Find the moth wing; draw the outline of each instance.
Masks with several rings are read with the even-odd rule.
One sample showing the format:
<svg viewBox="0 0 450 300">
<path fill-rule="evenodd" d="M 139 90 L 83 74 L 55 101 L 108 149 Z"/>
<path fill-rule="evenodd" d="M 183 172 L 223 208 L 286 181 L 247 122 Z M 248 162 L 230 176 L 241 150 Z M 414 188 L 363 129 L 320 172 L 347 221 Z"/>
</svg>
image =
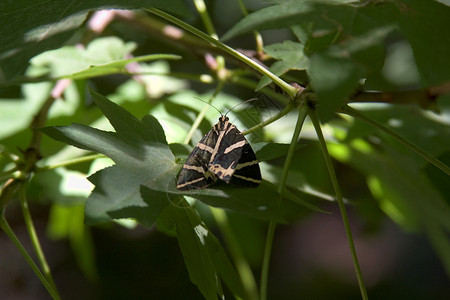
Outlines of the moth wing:
<svg viewBox="0 0 450 300">
<path fill-rule="evenodd" d="M 261 180 L 261 174 L 260 170 L 259 163 L 253 150 L 250 145 L 246 143 L 243 148 L 240 159 L 235 167 L 235 171 L 230 181 L 231 184 L 242 187 L 256 187 L 260 184 Z"/>
<path fill-rule="evenodd" d="M 257 158 L 248 142 L 238 129 L 234 125 L 230 124 L 230 128 L 223 137 L 221 143 L 215 156 L 208 166 L 210 170 L 225 182 L 244 187 L 253 187 L 258 186 L 261 181 L 261 174 Z"/>
<path fill-rule="evenodd" d="M 239 131 L 235 126 L 228 122 L 228 127 L 224 129 L 223 134 L 220 141 L 218 146 L 217 151 L 212 157 L 210 162 L 208 166 L 209 170 L 219 177 L 222 180 L 229 183 L 234 173 L 236 165 L 241 157 L 242 150 L 243 150 L 242 146 L 247 142 L 243 135 Z"/>
<path fill-rule="evenodd" d="M 199 142 L 188 157 L 179 174 L 177 182 L 177 189 L 183 191 L 188 190 L 205 188 L 214 183 L 218 178 L 207 168 L 213 151 L 213 148 L 209 145 L 215 145 L 218 136 L 215 131 L 211 129 Z"/>
</svg>

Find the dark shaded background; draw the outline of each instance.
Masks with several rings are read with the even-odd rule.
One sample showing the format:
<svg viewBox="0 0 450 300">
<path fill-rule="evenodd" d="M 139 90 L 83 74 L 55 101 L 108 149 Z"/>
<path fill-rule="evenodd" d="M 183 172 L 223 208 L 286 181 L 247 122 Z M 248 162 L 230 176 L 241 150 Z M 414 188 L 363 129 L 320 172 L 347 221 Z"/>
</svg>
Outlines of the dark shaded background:
<svg viewBox="0 0 450 300">
<path fill-rule="evenodd" d="M 34 220 L 57 285 L 63 299 L 203 299 L 197 289 L 190 281 L 176 240 L 157 231 L 139 227 L 133 231 L 116 225 L 92 228 L 94 240 L 99 278 L 97 282 L 87 282 L 75 263 L 75 259 L 67 241 L 53 241 L 45 238 L 47 207 L 34 205 L 32 209 Z M 361 299 L 359 293 L 341 219 L 338 212 L 334 211 L 332 215 L 315 214 L 290 226 L 279 225 L 275 238 L 269 282 L 269 299 Z M 349 212 L 357 250 L 370 299 L 446 299 L 449 293 L 448 280 L 440 262 L 426 240 L 419 236 L 403 232 L 386 218 L 377 232 L 369 232 L 350 208 Z M 36 299 L 51 299 L 46 291 L 18 251 L 3 233 L 0 237 L 0 297 L 5 300 Z M 32 252 L 18 206 L 10 205 L 7 215 L 11 225 L 27 248 Z M 264 236 L 265 225 L 255 220 Z M 256 279 L 259 275 L 259 264 L 254 264 Z M 243 247 L 252 247 L 243 243 Z M 330 205 L 329 210 L 336 210 Z"/>
</svg>

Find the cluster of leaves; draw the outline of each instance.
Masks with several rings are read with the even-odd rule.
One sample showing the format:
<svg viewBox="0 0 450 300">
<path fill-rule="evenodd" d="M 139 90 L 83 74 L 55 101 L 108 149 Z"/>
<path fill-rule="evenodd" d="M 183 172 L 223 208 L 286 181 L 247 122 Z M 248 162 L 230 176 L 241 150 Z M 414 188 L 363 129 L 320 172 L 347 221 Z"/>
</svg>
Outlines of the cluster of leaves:
<svg viewBox="0 0 450 300">
<path fill-rule="evenodd" d="M 182 144 L 190 126 L 203 108 L 203 103 L 192 99 L 197 95 L 189 90 L 185 81 L 171 77 L 167 60 L 184 60 L 181 56 L 170 54 L 154 54 L 127 58 L 138 46 L 115 37 L 94 39 L 84 50 L 69 45 L 56 50 L 43 52 L 63 45 L 81 25 L 91 9 L 110 8 L 132 9 L 142 7 L 142 1 L 128 1 L 126 6 L 119 1 L 79 1 L 61 14 L 44 14 L 46 18 L 29 18 L 19 26 L 20 31 L 9 32 L 8 27 L 17 24 L 17 15 L 7 14 L 0 20 L 0 34 L 5 42 L 0 45 L 0 67 L 8 83 L 43 82 L 22 84 L 22 101 L 3 99 L 0 103 L 0 136 L 6 152 L 0 163 L 6 171 L 11 166 L 6 154 L 27 148 L 33 116 L 40 113 L 52 89 L 52 81 L 69 79 L 76 83 L 65 89 L 65 102 L 54 102 L 48 113 L 46 127 L 39 132 L 78 149 L 44 140 L 40 150 L 44 156 L 28 189 L 30 195 L 39 194 L 54 200 L 50 225 L 54 235 L 70 235 L 72 226 L 82 227 L 83 216 L 78 213 L 69 219 L 63 207 L 84 208 L 84 222 L 89 225 L 130 218 L 147 227 L 155 225 L 162 231 L 177 238 L 192 280 L 208 300 L 223 295 L 220 278 L 237 298 L 248 298 L 246 289 L 222 246 L 206 226 L 195 209 L 175 187 L 176 176 L 192 147 Z M 442 2 L 421 0 L 367 1 L 334 0 L 330 1 L 282 1 L 258 10 L 241 20 L 218 41 L 206 40 L 220 47 L 201 51 L 231 55 L 230 62 L 240 58 L 235 50 L 228 51 L 222 42 L 242 34 L 269 29 L 290 29 L 295 39 L 280 41 L 264 47 L 264 53 L 274 61 L 269 69 L 276 77 L 263 76 L 251 84 L 253 89 L 286 100 L 270 91 L 270 83 L 283 78 L 307 85 L 317 103 L 320 119 L 330 125 L 330 154 L 345 166 L 363 174 L 372 196 L 387 215 L 407 230 L 424 230 L 450 274 L 450 242 L 447 238 L 450 226 L 448 177 L 410 149 L 388 130 L 383 133 L 360 120 L 367 120 L 375 125 L 394 127 L 396 133 L 445 163 L 450 162 L 450 128 L 448 118 L 425 111 L 419 107 L 448 112 L 448 96 L 435 91 L 432 87 L 450 82 L 449 7 Z M 328 175 L 306 170 L 325 169 L 320 158 L 305 150 L 306 159 L 297 152 L 281 202 L 278 186 L 283 167 L 278 159 L 286 156 L 296 120 L 294 116 L 288 115 L 252 136 L 254 150 L 262 164 L 264 181 L 258 189 L 236 189 L 224 187 L 189 192 L 188 196 L 209 205 L 266 221 L 287 223 L 313 211 L 321 211 L 315 206 L 318 198 L 332 199 Z M 95 166 L 79 166 L 89 177 L 91 185 L 80 179 L 87 189 L 72 191 L 66 183 L 81 173 L 75 168 L 49 168 L 63 159 L 84 156 L 86 151 L 104 154 L 115 163 L 106 167 L 98 159 Z M 108 99 L 92 90 L 86 98 L 85 90 L 88 82 L 101 86 L 101 82 L 88 80 L 113 74 L 136 75 L 124 67 L 135 63 L 138 76 L 121 84 Z M 396 92 L 389 105 L 357 105 L 365 117 L 348 109 L 343 112 L 362 119 L 353 121 L 335 118 L 343 105 L 375 90 L 380 100 L 388 92 Z M 266 114 L 277 114 L 276 110 L 236 110 L 233 115 L 239 128 L 247 128 L 260 123 Z M 155 1 L 144 4 L 186 17 L 187 11 L 180 1 Z M 78 234 L 78 247 L 85 247 L 80 260 L 85 272 L 92 275 L 93 255 L 87 255 L 90 245 Z M 208 113 L 191 140 L 198 140 L 217 118 L 216 114 Z M 216 106 L 229 108 L 239 101 L 224 92 L 213 100 Z M 249 79 L 235 70 L 228 70 L 234 74 L 227 78 L 239 85 Z M 147 103 L 150 89 L 154 98 L 172 94 L 161 102 Z M 62 8 L 58 0 L 41 10 L 48 12 Z M 84 108 L 83 101 L 92 101 L 102 111 Z M 418 91 L 405 101 L 401 94 L 405 89 Z M 30 60 L 31 65 L 26 72 L 27 77 L 18 79 Z M 54 126 L 73 122 L 90 125 Z M 29 39 L 15 39 L 17 34 L 29 35 Z M 185 34 L 195 35 L 186 24 Z M 291 97 L 292 89 L 281 86 Z M 28 8 L 18 7 L 25 15 Z M 57 232 L 63 226 L 67 232 Z M 13 173 L 5 172 L 4 179 Z"/>
<path fill-rule="evenodd" d="M 147 226 L 151 226 L 159 219 L 160 229 L 169 232 L 176 228 L 176 234 L 190 272 L 192 281 L 197 284 L 206 298 L 214 298 L 217 273 L 225 272 L 224 278 L 227 283 L 234 282 L 229 286 L 236 296 L 243 297 L 238 279 L 223 249 L 192 208 L 184 207 L 179 192 L 175 186 L 175 180 L 181 166 L 171 149 L 179 149 L 181 145 L 173 144 L 168 146 L 163 129 L 156 119 L 150 115 L 146 116 L 140 121 L 123 109 L 100 95 L 92 92 L 93 99 L 114 127 L 115 132 L 108 132 L 77 124 L 64 127 L 50 127 L 42 129 L 44 133 L 57 140 L 84 149 L 105 154 L 114 161 L 115 165 L 99 171 L 88 178 L 96 186 L 88 198 L 85 208 L 86 224 L 95 224 L 115 219 L 132 218 Z M 279 207 L 274 199 L 278 198 L 274 185 L 265 181 L 258 189 L 245 189 L 239 190 L 231 188 L 223 190 L 211 189 L 188 192 L 188 195 L 210 205 L 225 208 L 254 217 L 282 222 L 297 215 L 303 208 L 294 201 L 302 202 L 292 195 Z M 256 153 L 261 161 L 285 154 L 288 149 L 272 143 L 262 145 Z"/>
</svg>

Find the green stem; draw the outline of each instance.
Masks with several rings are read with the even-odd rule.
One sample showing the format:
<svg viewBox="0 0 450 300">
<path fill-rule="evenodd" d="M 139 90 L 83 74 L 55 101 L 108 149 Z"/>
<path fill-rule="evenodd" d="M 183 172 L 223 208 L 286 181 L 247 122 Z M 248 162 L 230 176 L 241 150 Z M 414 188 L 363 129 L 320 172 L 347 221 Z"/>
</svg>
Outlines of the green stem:
<svg viewBox="0 0 450 300">
<path fill-rule="evenodd" d="M 40 168 L 37 169 L 36 172 L 43 172 L 55 169 L 60 167 L 64 167 L 73 165 L 85 162 L 91 161 L 98 158 L 102 158 L 106 157 L 105 155 L 101 154 L 94 154 L 92 155 L 88 155 L 72 159 L 65 161 L 52 165 L 50 165 Z"/>
<path fill-rule="evenodd" d="M 242 132 L 243 136 L 251 133 L 272 123 L 291 112 L 296 106 L 295 102 L 290 102 L 284 109 L 275 115 L 256 125 Z"/>
<path fill-rule="evenodd" d="M 276 84 L 282 89 L 293 99 L 297 93 L 297 89 L 290 85 L 285 82 L 277 76 L 259 64 L 239 52 L 206 34 L 192 26 L 160 10 L 153 8 L 149 8 L 148 11 L 165 19 L 173 23 L 187 31 L 214 45 L 218 48 L 229 54 L 248 65 L 252 67 L 259 72 L 264 75 L 268 77 Z"/>
<path fill-rule="evenodd" d="M 18 171 L 18 168 L 16 167 L 11 168 L 11 169 L 0 173 L 0 182 L 2 182 L 14 177 L 12 174 L 17 171 Z"/>
<path fill-rule="evenodd" d="M 21 159 L 16 155 L 11 153 L 5 149 L 3 145 L 0 145 L 0 155 L 4 157 L 4 158 L 10 162 L 16 163 Z"/>
<path fill-rule="evenodd" d="M 279 197 L 278 204 L 280 204 L 285 186 L 290 166 L 304 121 L 306 117 L 308 112 L 308 108 L 306 104 L 301 104 L 299 109 L 299 113 L 296 125 L 288 151 L 285 163 L 284 163 L 282 175 L 278 188 Z M 270 260 L 272 248 L 276 227 L 276 222 L 272 220 L 269 224 L 266 240 L 265 249 L 263 260 L 261 276 L 261 283 L 260 288 L 261 300 L 267 300 L 267 293 L 268 279 Z"/>
<path fill-rule="evenodd" d="M 268 282 L 268 278 L 270 262 L 271 254 L 276 227 L 277 223 L 273 221 L 272 220 L 269 224 L 268 230 L 266 236 L 266 240 L 262 265 L 261 275 L 260 282 L 260 290 L 261 300 L 266 300 L 267 298 Z"/>
<path fill-rule="evenodd" d="M 201 18 L 206 30 L 210 36 L 216 39 L 218 38 L 218 37 L 215 31 L 214 26 L 213 24 L 206 8 L 205 2 L 202 0 L 194 0 L 194 3 L 199 14 Z"/>
<path fill-rule="evenodd" d="M 244 16 L 247 16 L 248 15 L 248 11 L 244 3 L 243 4 L 243 0 L 237 0 L 239 5 L 240 9 Z"/>
<path fill-rule="evenodd" d="M 217 208 L 210 206 L 210 209 L 215 220 L 225 240 L 232 257 L 238 273 L 245 289 L 248 299 L 252 299 L 255 300 L 259 299 L 258 295 L 258 291 L 255 279 L 249 265 L 242 252 L 238 242 L 235 237 L 231 228 L 229 224 L 227 214 L 223 209 Z"/>
<path fill-rule="evenodd" d="M 240 75 L 235 75 L 239 72 L 236 71 L 232 71 L 232 76 L 229 77 L 229 81 L 234 84 L 236 84 L 245 87 L 249 89 L 255 90 L 256 86 L 257 86 L 258 82 L 247 77 Z M 266 86 L 267 87 L 265 87 L 258 92 L 260 92 L 277 101 L 283 104 L 288 104 L 289 102 L 289 98 L 284 94 L 276 92 L 273 88 L 270 88 Z"/>
<path fill-rule="evenodd" d="M 25 222 L 30 238 L 38 259 L 40 263 L 43 270 L 44 275 L 51 286 L 53 291 L 57 294 L 57 290 L 48 264 L 39 241 L 32 219 L 29 209 L 25 191 L 24 184 L 18 192 L 19 192 L 20 203 L 22 210 Z"/>
<path fill-rule="evenodd" d="M 256 47 L 256 51 L 259 53 L 263 53 L 263 40 L 261 34 L 257 31 L 253 31 L 253 32 L 255 39 Z M 244 3 L 243 4 L 243 0 L 238 0 L 238 2 L 240 9 L 244 16 L 248 16 L 248 11 Z"/>
<path fill-rule="evenodd" d="M 353 117 L 360 119 L 369 124 L 393 137 L 399 142 L 412 151 L 416 153 L 448 175 L 450 175 L 450 167 L 446 165 L 427 152 L 421 148 L 415 145 L 404 138 L 391 129 L 378 122 L 374 120 L 369 118 L 358 111 L 349 106 L 344 106 L 342 111 Z"/>
<path fill-rule="evenodd" d="M 179 72 L 169 72 L 165 73 L 157 72 L 139 72 L 119 71 L 121 72 L 116 72 L 116 74 L 121 74 L 131 76 L 135 76 L 148 75 L 164 77 L 171 77 L 183 79 L 186 79 L 190 81 L 194 81 L 207 84 L 210 84 L 214 82 L 214 78 L 211 75 L 207 74 L 191 74 Z"/>
<path fill-rule="evenodd" d="M 358 283 L 361 293 L 362 299 L 367 300 L 368 298 L 358 260 L 356 251 L 348 218 L 343 200 L 341 191 L 331 159 L 327 149 L 326 142 L 323 135 L 321 128 L 320 122 L 318 118 L 316 110 L 310 110 L 309 116 L 314 126 L 323 154 L 331 180 L 336 196 L 345 230 L 349 245 L 357 278 Z"/>
<path fill-rule="evenodd" d="M 2 211 L 0 218 L 0 228 L 4 231 L 20 252 L 23 256 L 42 283 L 49 293 L 54 300 L 59 300 L 60 298 L 56 291 L 39 269 L 30 256 L 20 241 L 14 233 L 5 218 L 4 211 Z"/>
<path fill-rule="evenodd" d="M 280 184 L 278 187 L 278 192 L 280 195 L 280 199 L 285 187 L 285 183 L 287 179 L 289 169 L 297 144 L 302 127 L 305 119 L 308 113 L 308 108 L 306 104 L 301 104 L 299 109 L 299 113 L 296 126 L 288 151 L 285 163 L 283 169 L 282 178 L 281 176 Z"/>
</svg>

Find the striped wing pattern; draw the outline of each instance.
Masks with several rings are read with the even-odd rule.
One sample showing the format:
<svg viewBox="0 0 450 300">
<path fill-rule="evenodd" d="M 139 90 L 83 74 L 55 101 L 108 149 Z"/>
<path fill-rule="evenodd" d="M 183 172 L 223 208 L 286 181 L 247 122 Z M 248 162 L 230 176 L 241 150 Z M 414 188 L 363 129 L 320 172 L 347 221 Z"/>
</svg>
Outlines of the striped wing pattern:
<svg viewBox="0 0 450 300">
<path fill-rule="evenodd" d="M 261 175 L 257 159 L 251 147 L 245 138 L 235 126 L 229 122 L 228 117 L 222 116 L 219 121 L 200 141 L 189 156 L 178 177 L 177 188 L 183 190 L 199 189 L 208 187 L 219 179 L 237 186 L 246 187 L 257 187 L 261 181 Z"/>
<path fill-rule="evenodd" d="M 205 188 L 214 183 L 217 179 L 216 175 L 208 170 L 208 166 L 213 150 L 214 149 L 207 145 L 214 145 L 217 140 L 218 135 L 214 129 L 211 129 L 199 142 L 193 150 L 187 160 L 180 172 L 177 183 L 177 189 L 182 190 L 200 189 Z"/>
</svg>

